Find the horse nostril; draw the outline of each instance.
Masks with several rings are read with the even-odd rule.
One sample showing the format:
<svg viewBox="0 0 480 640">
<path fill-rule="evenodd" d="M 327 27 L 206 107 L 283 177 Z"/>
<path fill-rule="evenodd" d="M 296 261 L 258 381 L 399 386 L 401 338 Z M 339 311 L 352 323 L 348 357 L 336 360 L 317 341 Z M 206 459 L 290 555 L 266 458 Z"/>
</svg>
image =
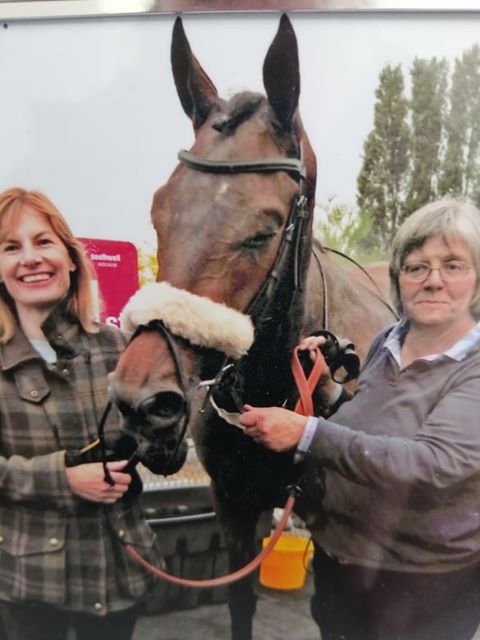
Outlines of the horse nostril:
<svg viewBox="0 0 480 640">
<path fill-rule="evenodd" d="M 185 402 L 183 397 L 179 394 L 175 392 L 166 391 L 160 392 L 146 399 L 140 404 L 139 409 L 142 413 L 150 419 L 154 418 L 160 421 L 166 421 L 170 422 L 180 419 L 185 411 Z"/>
<path fill-rule="evenodd" d="M 134 408 L 128 403 L 120 399 L 116 398 L 115 401 L 115 405 L 116 403 L 118 409 L 121 413 L 123 416 L 128 417 L 132 416 L 136 413 L 135 412 Z"/>
</svg>

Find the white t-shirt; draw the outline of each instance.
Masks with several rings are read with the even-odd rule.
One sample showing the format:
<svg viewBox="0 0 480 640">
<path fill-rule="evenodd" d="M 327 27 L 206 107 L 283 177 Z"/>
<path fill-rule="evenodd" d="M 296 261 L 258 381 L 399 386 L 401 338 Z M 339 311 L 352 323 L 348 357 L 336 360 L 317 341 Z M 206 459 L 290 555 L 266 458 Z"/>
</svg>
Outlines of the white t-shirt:
<svg viewBox="0 0 480 640">
<path fill-rule="evenodd" d="M 57 359 L 57 355 L 55 351 L 51 346 L 46 340 L 35 340 L 31 339 L 30 342 L 36 351 L 40 354 L 43 359 L 49 363 L 54 363 Z"/>
</svg>

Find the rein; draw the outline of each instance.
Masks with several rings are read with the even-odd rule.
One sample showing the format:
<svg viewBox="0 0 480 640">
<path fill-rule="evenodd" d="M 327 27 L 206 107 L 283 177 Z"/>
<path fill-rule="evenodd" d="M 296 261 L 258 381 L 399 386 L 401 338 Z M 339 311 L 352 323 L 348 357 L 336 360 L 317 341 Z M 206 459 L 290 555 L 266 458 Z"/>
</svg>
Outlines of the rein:
<svg viewBox="0 0 480 640">
<path fill-rule="evenodd" d="M 219 161 L 198 157 L 182 149 L 177 156 L 186 167 L 196 171 L 218 174 L 260 173 L 285 172 L 299 184 L 299 192 L 293 200 L 287 222 L 284 229 L 275 261 L 266 279 L 251 301 L 246 311 L 252 318 L 257 329 L 272 318 L 270 307 L 284 274 L 293 267 L 292 282 L 293 292 L 291 305 L 297 293 L 302 291 L 302 254 L 304 230 L 309 217 L 307 197 L 303 194 L 303 183 L 306 176 L 306 169 L 302 159 L 281 157 L 247 160 Z M 125 549 L 129 556 L 155 575 L 178 585 L 202 588 L 226 585 L 241 579 L 256 570 L 266 556 L 270 553 L 285 527 L 294 506 L 299 486 L 288 487 L 290 494 L 284 508 L 284 513 L 267 545 L 255 558 L 242 568 L 226 576 L 204 580 L 192 580 L 173 576 L 148 562 L 129 544 L 125 544 Z M 295 408 L 298 413 L 305 415 L 313 415 L 312 394 L 325 368 L 325 361 L 319 349 L 308 380 L 299 361 L 296 347 L 292 356 L 292 373 L 299 392 L 299 399 Z M 159 329 L 166 338 L 176 366 L 182 391 L 189 404 L 187 389 L 182 376 L 182 369 L 176 351 L 173 337 L 161 321 L 155 320 L 144 326 L 139 326 L 133 337 L 145 330 Z M 223 371 L 228 368 L 229 358 L 227 356 L 215 381 L 207 381 L 217 383 Z M 188 424 L 185 420 L 178 442 L 179 446 Z M 212 385 L 207 396 L 214 390 Z"/>
<path fill-rule="evenodd" d="M 296 497 L 302 492 L 298 485 L 288 487 L 289 496 L 284 507 L 284 512 L 273 533 L 268 543 L 255 558 L 242 568 L 229 574 L 219 577 L 201 580 L 191 579 L 174 576 L 150 563 L 141 556 L 132 545 L 124 543 L 127 554 L 151 573 L 171 583 L 182 586 L 201 588 L 208 588 L 227 585 L 242 579 L 257 569 L 265 558 L 269 555 L 284 530 L 295 504 Z M 313 406 L 312 395 L 326 367 L 324 357 L 318 348 L 314 350 L 316 355 L 314 364 L 307 379 L 298 357 L 298 346 L 293 351 L 291 364 L 292 371 L 299 393 L 299 399 L 294 410 L 301 415 L 313 415 Z"/>
<path fill-rule="evenodd" d="M 359 269 L 363 273 L 373 286 L 375 289 L 378 297 L 381 302 L 387 307 L 394 317 L 398 320 L 400 319 L 398 312 L 389 304 L 380 288 L 374 279 L 363 266 L 354 259 L 343 252 L 339 250 L 329 247 L 323 247 L 323 249 L 331 253 L 333 253 L 347 260 Z M 321 268 L 318 257 L 315 255 L 320 267 Z"/>
</svg>

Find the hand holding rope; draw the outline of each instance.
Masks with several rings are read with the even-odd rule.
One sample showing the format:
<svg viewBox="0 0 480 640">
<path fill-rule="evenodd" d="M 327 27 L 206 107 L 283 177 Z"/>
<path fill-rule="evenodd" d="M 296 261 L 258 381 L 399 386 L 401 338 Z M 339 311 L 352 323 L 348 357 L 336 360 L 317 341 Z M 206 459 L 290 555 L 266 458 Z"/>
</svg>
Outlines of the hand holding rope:
<svg viewBox="0 0 480 640">
<path fill-rule="evenodd" d="M 288 488 L 289 496 L 283 510 L 283 514 L 267 544 L 255 558 L 242 568 L 225 576 L 202 580 L 177 577 L 172 575 L 150 563 L 141 556 L 131 544 L 125 544 L 125 549 L 128 555 L 151 573 L 171 583 L 178 585 L 199 588 L 208 588 L 230 584 L 245 577 L 257 569 L 272 550 L 283 532 L 294 507 L 298 489 L 297 485 Z M 312 394 L 325 370 L 326 364 L 319 348 L 312 350 L 315 355 L 314 365 L 307 379 L 298 357 L 299 347 L 296 347 L 292 355 L 292 373 L 299 392 L 299 399 L 295 407 L 295 412 L 304 415 L 313 415 L 313 407 Z"/>
</svg>

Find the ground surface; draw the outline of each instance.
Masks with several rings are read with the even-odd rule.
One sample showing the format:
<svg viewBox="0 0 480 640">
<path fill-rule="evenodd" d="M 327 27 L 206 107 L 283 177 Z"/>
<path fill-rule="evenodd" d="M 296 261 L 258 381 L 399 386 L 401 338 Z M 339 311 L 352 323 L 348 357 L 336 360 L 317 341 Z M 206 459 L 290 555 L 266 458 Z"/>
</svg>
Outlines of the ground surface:
<svg viewBox="0 0 480 640">
<path fill-rule="evenodd" d="M 304 588 L 299 591 L 284 592 L 261 588 L 254 624 L 254 640 L 320 640 L 320 634 L 310 615 L 309 600 L 312 589 L 311 578 L 309 578 Z M 209 605 L 188 610 L 178 611 L 160 615 L 146 616 L 139 620 L 133 640 L 230 640 L 230 628 L 228 608 L 226 604 Z M 479 628 L 472 640 L 480 640 L 480 628 Z M 455 637 L 447 640 L 457 640 Z"/>
<path fill-rule="evenodd" d="M 310 615 L 309 600 L 312 580 L 308 579 L 306 585 L 302 590 L 285 592 L 261 588 L 254 624 L 254 640 L 320 640 L 319 632 Z M 228 608 L 225 603 L 163 614 L 143 617 L 138 623 L 133 640 L 230 640 L 230 628 Z"/>
</svg>

